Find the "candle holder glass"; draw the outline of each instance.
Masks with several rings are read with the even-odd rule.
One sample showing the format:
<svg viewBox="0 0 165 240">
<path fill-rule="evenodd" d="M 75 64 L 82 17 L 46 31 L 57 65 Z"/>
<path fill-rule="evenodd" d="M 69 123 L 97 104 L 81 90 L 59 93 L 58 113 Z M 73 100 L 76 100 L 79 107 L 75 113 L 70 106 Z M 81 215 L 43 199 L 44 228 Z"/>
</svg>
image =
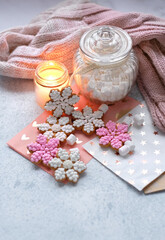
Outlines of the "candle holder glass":
<svg viewBox="0 0 165 240">
<path fill-rule="evenodd" d="M 45 61 L 41 63 L 40 63 L 36 69 L 35 74 L 34 80 L 35 88 L 36 100 L 38 104 L 41 108 L 44 108 L 45 103 L 49 100 L 49 96 L 50 90 L 55 89 L 60 90 L 70 85 L 69 76 L 67 68 L 61 63 L 54 61 Z"/>
</svg>

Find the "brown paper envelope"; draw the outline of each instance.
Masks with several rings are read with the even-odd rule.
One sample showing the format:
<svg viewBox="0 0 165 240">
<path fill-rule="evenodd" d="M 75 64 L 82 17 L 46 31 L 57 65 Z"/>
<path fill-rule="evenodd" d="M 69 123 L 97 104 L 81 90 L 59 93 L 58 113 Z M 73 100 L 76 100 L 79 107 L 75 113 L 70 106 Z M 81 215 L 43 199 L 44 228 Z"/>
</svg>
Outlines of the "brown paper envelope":
<svg viewBox="0 0 165 240">
<path fill-rule="evenodd" d="M 160 175 L 157 179 L 152 182 L 146 187 L 143 189 L 144 193 L 147 194 L 156 192 L 165 190 L 165 171 L 164 173 Z"/>
</svg>

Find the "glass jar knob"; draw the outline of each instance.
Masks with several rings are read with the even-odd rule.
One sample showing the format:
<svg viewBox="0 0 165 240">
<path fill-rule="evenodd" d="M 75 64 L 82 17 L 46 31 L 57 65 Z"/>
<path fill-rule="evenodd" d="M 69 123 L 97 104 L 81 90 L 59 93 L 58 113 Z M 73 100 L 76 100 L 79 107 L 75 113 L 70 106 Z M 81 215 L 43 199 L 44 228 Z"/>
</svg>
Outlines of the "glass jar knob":
<svg viewBox="0 0 165 240">
<path fill-rule="evenodd" d="M 118 51 L 120 43 L 119 40 L 119 36 L 112 31 L 110 27 L 104 26 L 106 27 L 101 27 L 94 37 L 94 42 L 93 47 L 94 51 L 100 54 L 110 53 L 114 53 L 114 52 Z"/>
</svg>

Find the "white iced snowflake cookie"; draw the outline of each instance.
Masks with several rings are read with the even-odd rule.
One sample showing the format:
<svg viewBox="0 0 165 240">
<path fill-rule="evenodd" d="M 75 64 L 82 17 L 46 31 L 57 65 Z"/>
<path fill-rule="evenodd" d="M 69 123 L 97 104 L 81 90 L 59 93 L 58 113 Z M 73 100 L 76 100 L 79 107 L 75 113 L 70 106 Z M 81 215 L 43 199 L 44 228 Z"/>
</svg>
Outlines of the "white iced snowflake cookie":
<svg viewBox="0 0 165 240">
<path fill-rule="evenodd" d="M 93 124 L 89 122 L 88 122 L 84 124 L 83 128 L 83 132 L 87 133 L 88 134 L 93 133 L 95 129 Z"/>
<path fill-rule="evenodd" d="M 55 172 L 54 174 L 56 181 L 64 181 L 66 178 L 66 176 L 64 168 L 58 168 Z"/>
<path fill-rule="evenodd" d="M 68 153 L 65 149 L 59 148 L 58 153 L 59 158 L 62 160 L 67 160 L 69 158 L 69 154 Z"/>
<path fill-rule="evenodd" d="M 55 134 L 55 137 L 61 141 L 59 142 L 64 142 L 66 140 L 67 136 L 64 132 L 59 132 Z"/>
<path fill-rule="evenodd" d="M 42 124 L 38 124 L 38 126 L 37 126 L 39 131 L 42 133 L 51 129 L 50 125 L 47 123 L 40 123 Z"/>
<path fill-rule="evenodd" d="M 79 96 L 75 94 L 73 94 L 71 87 L 66 87 L 61 91 L 55 90 L 51 90 L 49 95 L 50 99 L 45 105 L 45 109 L 48 111 L 53 111 L 53 116 L 58 117 L 59 117 L 64 113 L 66 113 L 68 115 L 70 115 L 74 109 L 73 105 L 79 101 Z"/>
<path fill-rule="evenodd" d="M 103 110 L 98 110 L 93 112 L 92 108 L 88 106 L 87 106 L 81 111 L 74 111 L 72 112 L 72 116 L 74 120 L 73 122 L 73 126 L 78 130 L 82 130 L 85 134 L 89 135 L 93 134 L 96 128 L 104 127 L 104 123 L 102 119 L 104 113 Z M 102 105 L 101 104 L 101 109 L 103 109 Z M 105 109 L 104 110 L 105 112 Z"/>
<path fill-rule="evenodd" d="M 54 137 L 54 135 L 53 131 L 49 130 L 51 131 L 47 130 L 49 131 L 44 132 L 44 136 L 45 136 L 49 139 Z"/>
<path fill-rule="evenodd" d="M 61 128 L 60 124 L 55 124 L 51 126 L 52 131 L 55 133 L 60 132 Z"/>
<path fill-rule="evenodd" d="M 70 121 L 69 117 L 61 117 L 59 120 L 59 124 L 61 125 L 65 125 L 69 123 Z"/>
<path fill-rule="evenodd" d="M 66 175 L 69 181 L 75 183 L 78 181 L 79 177 L 78 173 L 72 169 L 70 169 L 66 171 Z"/>
<path fill-rule="evenodd" d="M 55 168 L 60 168 L 62 164 L 62 161 L 58 158 L 53 158 L 53 159 L 49 161 L 49 166 L 52 168 L 57 169 Z"/>
<path fill-rule="evenodd" d="M 57 122 L 57 118 L 53 116 L 50 115 L 47 119 L 47 121 L 46 119 L 47 123 L 51 124 L 52 125 L 56 124 Z"/>
<path fill-rule="evenodd" d="M 86 164 L 85 166 L 84 162 L 80 161 L 80 153 L 78 148 L 71 148 L 69 154 L 65 149 L 59 148 L 58 150 L 57 157 L 53 158 L 50 162 L 49 160 L 49 166 L 53 169 L 55 170 L 54 176 L 56 181 L 62 181 L 66 179 L 71 182 L 75 183 L 77 182 L 79 178 L 79 174 L 85 171 L 86 169 Z"/>
<path fill-rule="evenodd" d="M 65 169 L 70 169 L 74 166 L 73 165 L 72 161 L 68 160 L 65 160 L 63 163 L 64 170 Z"/>
<path fill-rule="evenodd" d="M 79 162 L 74 163 L 73 167 L 75 168 L 73 169 L 79 173 L 82 172 L 86 169 L 86 167 L 82 161 L 77 161 Z"/>
<path fill-rule="evenodd" d="M 57 118 L 53 116 L 49 116 L 46 120 L 46 123 L 39 124 L 38 126 L 38 130 L 42 133 L 49 138 L 49 139 L 54 137 L 59 139 L 62 142 L 66 141 L 67 137 L 72 133 L 73 133 L 75 129 L 72 124 L 69 117 L 63 117 Z"/>
<path fill-rule="evenodd" d="M 97 127 L 98 128 L 103 127 L 103 124 L 101 119 L 94 119 L 93 122 L 96 128 Z"/>
<path fill-rule="evenodd" d="M 70 150 L 70 158 L 72 162 L 78 162 L 76 161 L 80 160 L 80 153 L 78 148 L 73 148 L 71 149 Z"/>
<path fill-rule="evenodd" d="M 65 125 L 61 127 L 62 131 L 66 133 L 67 134 L 72 133 L 74 131 L 74 127 L 73 126 L 68 124 L 69 125 Z"/>
</svg>

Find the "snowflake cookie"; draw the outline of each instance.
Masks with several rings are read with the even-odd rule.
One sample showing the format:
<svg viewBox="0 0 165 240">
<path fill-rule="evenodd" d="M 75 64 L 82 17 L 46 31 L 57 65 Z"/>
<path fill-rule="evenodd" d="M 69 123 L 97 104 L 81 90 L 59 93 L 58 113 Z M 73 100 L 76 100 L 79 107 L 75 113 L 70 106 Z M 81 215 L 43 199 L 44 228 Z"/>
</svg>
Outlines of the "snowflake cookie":
<svg viewBox="0 0 165 240">
<path fill-rule="evenodd" d="M 55 90 L 51 90 L 49 95 L 50 99 L 45 105 L 45 109 L 48 111 L 53 111 L 53 115 L 56 117 L 58 117 L 62 116 L 63 113 L 66 113 L 67 115 L 71 115 L 71 114 L 74 109 L 73 105 L 79 101 L 79 96 L 75 94 L 73 94 L 71 87 L 67 87 L 62 90 L 63 91 Z"/>
<path fill-rule="evenodd" d="M 55 174 L 54 172 L 55 180 L 58 181 L 63 181 L 66 179 L 71 182 L 75 183 L 77 182 L 79 178 L 79 174 L 85 171 L 86 170 L 86 166 L 83 161 L 80 161 L 80 153 L 78 148 L 71 148 L 69 154 L 65 149 L 59 148 L 57 153 L 57 157 L 54 158 L 49 161 L 49 166 L 53 169 L 55 169 Z"/>
<path fill-rule="evenodd" d="M 126 141 L 131 140 L 131 138 L 128 132 L 128 127 L 130 127 L 126 124 L 122 124 L 113 122 L 111 120 L 107 122 L 106 127 L 102 127 L 97 129 L 96 132 L 96 134 L 99 138 L 100 136 L 99 143 L 100 145 L 106 147 L 111 146 L 113 149 L 118 150 L 123 146 Z"/>
<path fill-rule="evenodd" d="M 36 142 L 32 143 L 27 145 L 27 149 L 32 153 L 31 156 L 31 161 L 36 163 L 43 162 L 44 165 L 48 165 L 48 162 L 56 156 L 58 150 L 59 144 L 59 139 L 53 138 L 49 140 L 48 139 L 47 137 L 41 134 L 40 133 L 37 137 Z"/>
<path fill-rule="evenodd" d="M 74 120 L 73 122 L 73 126 L 78 130 L 82 130 L 85 134 L 89 135 L 93 134 L 96 128 L 104 127 L 104 123 L 102 119 L 104 112 L 100 110 L 95 111 L 93 112 L 92 108 L 88 106 L 84 107 L 81 113 L 81 111 L 74 111 L 72 112 L 72 116 Z"/>
<path fill-rule="evenodd" d="M 58 139 L 62 142 L 64 142 L 67 138 L 67 136 L 74 132 L 75 128 L 73 126 L 70 122 L 70 121 L 69 117 L 65 117 L 57 118 L 53 116 L 49 116 L 46 121 L 46 123 L 42 123 L 37 125 L 38 130 L 42 133 L 49 139 L 54 137 Z"/>
</svg>

